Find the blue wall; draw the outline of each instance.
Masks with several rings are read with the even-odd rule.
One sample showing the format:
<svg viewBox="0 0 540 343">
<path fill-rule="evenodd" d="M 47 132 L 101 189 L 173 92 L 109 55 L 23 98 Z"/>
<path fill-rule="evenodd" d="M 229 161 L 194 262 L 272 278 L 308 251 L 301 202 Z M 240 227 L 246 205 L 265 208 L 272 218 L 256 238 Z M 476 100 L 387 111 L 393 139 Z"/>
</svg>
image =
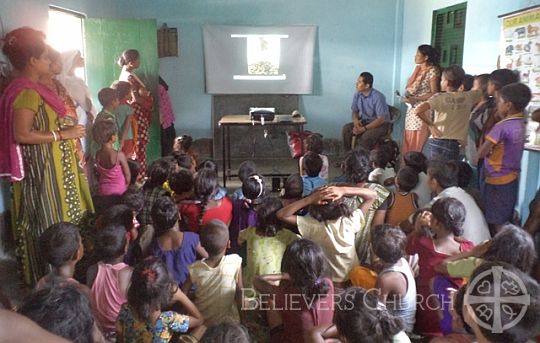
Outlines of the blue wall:
<svg viewBox="0 0 540 343">
<path fill-rule="evenodd" d="M 158 7 L 154 2 L 138 0 L 132 1 L 122 14 L 127 17 L 146 17 L 157 18 L 159 25 L 164 22 L 179 29 L 179 58 L 165 58 L 160 60 L 162 77 L 169 83 L 177 118 L 176 126 L 178 133 L 187 132 L 196 137 L 211 137 L 211 96 L 204 93 L 204 71 L 201 30 L 201 24 L 274 25 L 313 24 L 318 26 L 318 41 L 316 51 L 314 95 L 302 96 L 300 111 L 306 115 L 308 122 L 308 129 L 320 132 L 326 137 L 340 137 L 341 126 L 350 119 L 350 106 L 357 75 L 362 71 L 371 71 L 375 77 L 375 87 L 382 91 L 391 101 L 395 86 L 396 62 L 399 58 L 399 50 L 401 43 L 401 12 L 402 0 L 356 1 L 340 0 L 315 2 L 307 0 L 286 1 L 282 0 L 253 0 L 161 1 Z"/>
</svg>

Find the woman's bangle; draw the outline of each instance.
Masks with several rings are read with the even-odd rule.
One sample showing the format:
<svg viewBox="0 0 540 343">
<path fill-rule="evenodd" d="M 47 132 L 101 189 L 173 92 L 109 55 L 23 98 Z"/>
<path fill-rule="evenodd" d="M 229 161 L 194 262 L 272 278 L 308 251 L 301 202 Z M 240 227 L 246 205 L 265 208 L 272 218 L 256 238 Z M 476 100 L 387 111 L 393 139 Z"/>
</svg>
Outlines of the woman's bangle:
<svg viewBox="0 0 540 343">
<path fill-rule="evenodd" d="M 53 141 L 57 141 L 58 139 L 58 137 L 55 131 L 51 130 L 50 132 L 52 133 L 53 137 Z"/>
<path fill-rule="evenodd" d="M 59 140 L 63 140 L 63 137 L 61 133 L 61 130 L 58 130 L 58 132 Z"/>
</svg>

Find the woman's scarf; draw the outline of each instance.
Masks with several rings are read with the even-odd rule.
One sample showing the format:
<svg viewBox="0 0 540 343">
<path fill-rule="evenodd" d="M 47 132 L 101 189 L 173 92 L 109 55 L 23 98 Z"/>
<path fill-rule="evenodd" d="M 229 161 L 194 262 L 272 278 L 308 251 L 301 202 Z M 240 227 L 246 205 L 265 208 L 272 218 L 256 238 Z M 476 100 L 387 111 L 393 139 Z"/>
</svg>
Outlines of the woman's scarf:
<svg viewBox="0 0 540 343">
<path fill-rule="evenodd" d="M 57 78 L 67 90 L 69 96 L 75 101 L 76 105 L 80 106 L 85 112 L 90 113 L 94 116 L 97 114 L 91 100 L 90 92 L 84 80 L 74 75 L 69 75 L 69 73 L 72 69 L 75 57 L 80 53 L 78 50 L 69 50 L 61 53 L 62 63 L 62 72 Z"/>
<path fill-rule="evenodd" d="M 24 177 L 24 172 L 22 154 L 19 144 L 16 142 L 14 134 L 14 117 L 13 104 L 18 95 L 24 90 L 28 89 L 35 90 L 48 105 L 57 113 L 58 117 L 64 117 L 66 114 L 63 101 L 50 89 L 44 85 L 35 82 L 26 78 L 19 78 L 12 80 L 0 98 L 0 177 L 10 178 L 12 182 L 21 181 Z"/>
</svg>

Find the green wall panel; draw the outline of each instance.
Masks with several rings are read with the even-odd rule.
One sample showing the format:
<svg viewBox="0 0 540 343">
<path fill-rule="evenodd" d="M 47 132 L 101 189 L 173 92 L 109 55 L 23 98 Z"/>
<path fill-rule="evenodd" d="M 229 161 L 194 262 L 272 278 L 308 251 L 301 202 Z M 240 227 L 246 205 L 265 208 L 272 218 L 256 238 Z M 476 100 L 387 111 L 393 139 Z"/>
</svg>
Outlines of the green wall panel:
<svg viewBox="0 0 540 343">
<path fill-rule="evenodd" d="M 148 163 L 161 157 L 160 130 L 158 103 L 158 84 L 159 62 L 157 54 L 157 27 L 156 20 L 136 19 L 119 20 L 115 19 L 98 19 L 92 18 L 84 20 L 85 50 L 87 81 L 95 101 L 96 107 L 99 111 L 100 107 L 97 95 L 100 89 L 110 86 L 114 80 L 118 79 L 121 69 L 117 62 L 119 56 L 125 49 L 137 49 L 141 57 L 141 65 L 135 72 L 143 81 L 151 92 L 154 98 L 154 108 L 150 131 L 150 139 L 147 151 L 147 157 Z"/>
</svg>

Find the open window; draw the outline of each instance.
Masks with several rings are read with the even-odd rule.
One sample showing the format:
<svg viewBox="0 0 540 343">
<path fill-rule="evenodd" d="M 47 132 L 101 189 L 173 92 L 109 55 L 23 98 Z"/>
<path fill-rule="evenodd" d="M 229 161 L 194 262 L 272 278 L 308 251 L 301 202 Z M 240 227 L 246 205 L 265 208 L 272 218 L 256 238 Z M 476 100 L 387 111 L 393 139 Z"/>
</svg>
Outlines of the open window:
<svg viewBox="0 0 540 343">
<path fill-rule="evenodd" d="M 79 50 L 83 57 L 85 54 L 85 50 L 83 26 L 83 19 L 85 19 L 85 14 L 54 6 L 49 6 L 49 15 L 47 39 L 47 43 L 60 52 L 71 50 Z M 82 67 L 75 70 L 76 75 L 84 79 L 85 79 L 85 71 Z"/>
</svg>

